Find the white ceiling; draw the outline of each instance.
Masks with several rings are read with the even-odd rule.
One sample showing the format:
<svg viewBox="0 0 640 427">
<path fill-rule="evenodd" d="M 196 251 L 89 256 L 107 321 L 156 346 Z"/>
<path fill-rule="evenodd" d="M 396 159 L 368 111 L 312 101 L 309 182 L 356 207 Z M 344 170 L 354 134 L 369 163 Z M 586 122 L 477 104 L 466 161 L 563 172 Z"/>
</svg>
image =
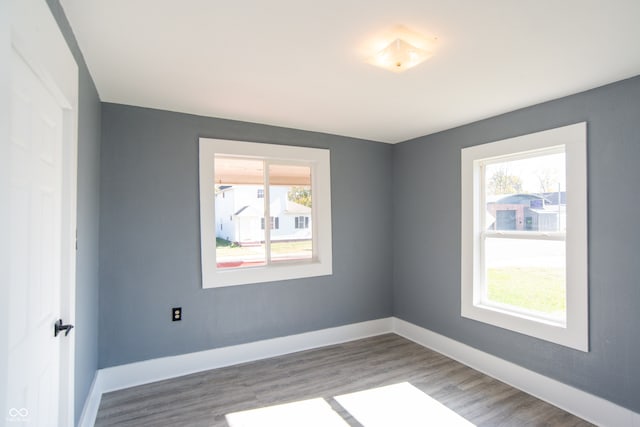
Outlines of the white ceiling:
<svg viewBox="0 0 640 427">
<path fill-rule="evenodd" d="M 101 101 L 126 104 L 310 130 L 393 143 L 421 136 L 640 74 L 640 1 L 636 0 L 321 0 L 177 0 L 61 0 L 98 90 Z M 380 33 L 398 24 L 439 39 L 432 59 L 404 73 L 393 73 L 366 64 L 367 51 Z"/>
</svg>

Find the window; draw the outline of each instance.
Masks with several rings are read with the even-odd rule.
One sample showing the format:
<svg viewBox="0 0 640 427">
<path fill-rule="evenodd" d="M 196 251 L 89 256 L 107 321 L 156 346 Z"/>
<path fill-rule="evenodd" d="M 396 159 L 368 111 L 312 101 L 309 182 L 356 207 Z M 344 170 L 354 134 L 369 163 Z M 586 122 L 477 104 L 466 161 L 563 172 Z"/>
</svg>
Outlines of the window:
<svg viewBox="0 0 640 427">
<path fill-rule="evenodd" d="M 203 288 L 216 287 L 327 275 L 332 274 L 330 183 L 329 150 L 200 138 L 200 179 L 201 243 Z M 305 218 L 302 230 L 298 229 L 299 217 Z M 220 222 L 220 231 L 212 226 Z M 265 218 L 270 218 L 266 228 Z"/>
<path fill-rule="evenodd" d="M 279 229 L 279 218 L 277 217 L 272 217 L 274 216 L 270 217 L 270 229 Z M 264 230 L 265 228 L 265 217 L 261 218 L 261 229 Z"/>
<path fill-rule="evenodd" d="M 294 220 L 295 224 L 295 229 L 305 229 L 309 228 L 309 217 L 303 216 L 296 216 Z"/>
<path fill-rule="evenodd" d="M 461 157 L 462 179 L 462 253 L 461 312 L 462 316 L 588 352 L 587 218 L 586 175 L 586 122 L 569 126 L 462 149 Z"/>
</svg>

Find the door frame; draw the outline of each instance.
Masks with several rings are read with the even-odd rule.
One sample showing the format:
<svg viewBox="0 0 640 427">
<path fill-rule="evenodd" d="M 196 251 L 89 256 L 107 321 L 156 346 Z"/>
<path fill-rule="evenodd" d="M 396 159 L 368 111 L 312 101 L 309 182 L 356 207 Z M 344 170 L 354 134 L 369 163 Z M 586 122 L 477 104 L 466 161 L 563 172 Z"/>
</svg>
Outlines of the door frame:
<svg viewBox="0 0 640 427">
<path fill-rule="evenodd" d="M 17 52 L 32 69 L 63 110 L 63 164 L 61 212 L 61 299 L 60 316 L 66 322 L 75 324 L 76 258 L 77 202 L 78 98 L 79 85 L 77 64 L 45 0 L 10 0 L 10 55 L 12 50 Z M 74 425 L 75 381 L 75 333 L 72 332 L 63 342 L 61 346 L 59 413 L 59 425 Z M 9 221 L 5 221 L 3 226 L 7 226 Z"/>
</svg>

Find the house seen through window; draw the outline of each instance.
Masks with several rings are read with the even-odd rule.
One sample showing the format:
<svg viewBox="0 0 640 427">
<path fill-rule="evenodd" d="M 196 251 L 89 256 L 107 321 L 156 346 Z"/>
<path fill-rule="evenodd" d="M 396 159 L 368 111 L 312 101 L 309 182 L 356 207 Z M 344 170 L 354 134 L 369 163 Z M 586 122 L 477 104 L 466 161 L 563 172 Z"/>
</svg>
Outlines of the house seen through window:
<svg viewBox="0 0 640 427">
<path fill-rule="evenodd" d="M 269 263 L 312 259 L 313 229 L 295 226 L 301 213 L 310 216 L 312 211 L 311 166 L 307 164 L 250 159 L 223 155 L 215 155 L 215 177 L 216 187 L 215 210 L 215 220 L 220 226 L 216 236 L 216 258 L 217 268 L 223 269 L 265 265 Z M 265 220 L 269 214 L 268 229 Z"/>
</svg>

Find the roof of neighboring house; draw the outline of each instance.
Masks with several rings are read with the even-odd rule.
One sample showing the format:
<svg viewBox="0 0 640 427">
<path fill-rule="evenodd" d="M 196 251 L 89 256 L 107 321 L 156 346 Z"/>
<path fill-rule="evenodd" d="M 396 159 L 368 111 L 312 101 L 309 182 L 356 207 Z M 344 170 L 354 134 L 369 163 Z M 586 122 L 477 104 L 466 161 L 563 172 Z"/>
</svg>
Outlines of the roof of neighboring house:
<svg viewBox="0 0 640 427">
<path fill-rule="evenodd" d="M 215 194 L 217 195 L 222 193 L 232 188 L 232 186 L 228 185 L 220 185 L 215 187 Z"/>
<path fill-rule="evenodd" d="M 233 188 L 232 187 L 231 185 L 216 185 L 215 192 L 216 190 L 216 193 L 222 192 Z"/>
<path fill-rule="evenodd" d="M 566 204 L 566 191 L 563 191 L 559 192 L 555 192 L 543 193 L 542 195 L 548 200 L 550 204 L 557 205 L 558 203 L 559 194 L 560 196 L 560 200 L 561 204 Z"/>
<path fill-rule="evenodd" d="M 513 194 L 507 195 L 494 201 L 493 203 L 500 204 L 518 204 L 529 205 L 531 200 L 543 200 L 547 203 L 551 202 L 547 199 L 539 195 L 531 194 L 525 194 L 522 193 L 518 194 Z"/>
<path fill-rule="evenodd" d="M 247 205 L 241 208 L 236 212 L 235 211 L 234 215 L 239 215 L 250 206 Z"/>
<path fill-rule="evenodd" d="M 287 201 L 286 204 L 285 213 L 300 214 L 310 214 L 311 212 L 311 208 L 291 201 Z"/>
<path fill-rule="evenodd" d="M 285 210 L 281 212 L 273 202 L 271 210 L 272 216 L 275 216 L 281 213 L 299 215 L 311 215 L 311 208 L 291 201 L 287 200 Z M 264 216 L 264 204 L 260 202 L 253 204 L 244 206 L 233 214 L 237 216 L 257 216 L 261 217 Z"/>
<path fill-rule="evenodd" d="M 532 208 L 527 211 L 529 211 L 533 212 L 539 215 L 558 215 L 558 211 L 557 210 L 543 209 L 536 209 Z"/>
<path fill-rule="evenodd" d="M 259 217 L 263 216 L 264 208 L 263 206 L 249 205 L 245 205 L 233 214 L 237 216 Z"/>
</svg>

